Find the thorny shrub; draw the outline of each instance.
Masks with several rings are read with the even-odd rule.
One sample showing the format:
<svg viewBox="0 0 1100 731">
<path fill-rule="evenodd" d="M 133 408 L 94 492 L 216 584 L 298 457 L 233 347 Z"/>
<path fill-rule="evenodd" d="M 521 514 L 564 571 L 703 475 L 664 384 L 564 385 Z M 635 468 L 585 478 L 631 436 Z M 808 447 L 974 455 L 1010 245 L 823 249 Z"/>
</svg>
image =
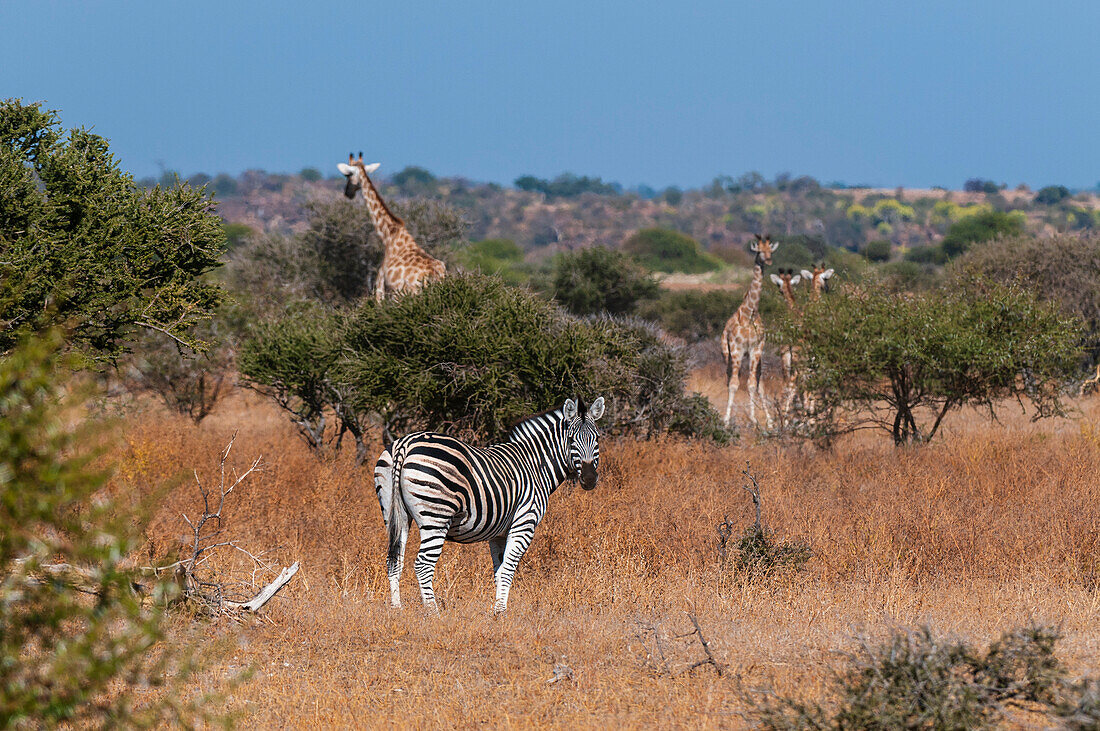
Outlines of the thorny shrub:
<svg viewBox="0 0 1100 731">
<path fill-rule="evenodd" d="M 983 653 L 961 642 L 936 639 L 927 627 L 914 632 L 897 631 L 878 647 L 864 646 L 862 653 L 852 658 L 850 666 L 832 678 L 830 699 L 824 704 L 768 693 L 762 697 L 746 692 L 747 713 L 766 729 L 969 729 L 1001 726 L 1013 708 L 1039 709 L 1064 718 L 1085 718 L 1095 710 L 1080 687 L 1067 684 L 1065 671 L 1054 652 L 1059 633 L 1049 628 L 1034 626 L 1006 632 Z"/>
</svg>

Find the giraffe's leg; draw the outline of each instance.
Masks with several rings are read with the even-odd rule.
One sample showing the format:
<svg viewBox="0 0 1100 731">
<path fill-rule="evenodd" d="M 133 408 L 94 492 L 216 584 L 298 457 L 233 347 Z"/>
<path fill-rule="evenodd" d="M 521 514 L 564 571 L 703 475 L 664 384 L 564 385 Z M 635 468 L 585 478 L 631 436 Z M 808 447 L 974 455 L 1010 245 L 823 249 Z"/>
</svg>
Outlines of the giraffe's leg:
<svg viewBox="0 0 1100 731">
<path fill-rule="evenodd" d="M 739 372 L 743 349 L 739 344 L 735 343 L 727 345 L 727 367 L 726 371 L 727 383 L 727 403 L 724 420 L 727 428 L 732 426 L 732 412 L 736 393 L 739 387 Z"/>
<path fill-rule="evenodd" d="M 378 304 L 382 304 L 384 299 L 385 283 L 385 278 L 383 270 L 379 269 L 377 276 L 377 280 L 375 290 L 375 299 Z"/>
<path fill-rule="evenodd" d="M 785 421 L 789 417 L 796 393 L 797 385 L 797 375 L 794 369 L 793 356 L 789 349 L 783 355 L 783 362 L 785 377 L 785 382 L 784 401 L 782 415 Z"/>
<path fill-rule="evenodd" d="M 496 572 L 496 599 L 494 607 L 494 613 L 502 613 L 506 611 L 510 589 L 518 563 L 526 551 L 533 537 L 534 531 L 538 521 L 532 516 L 528 515 L 514 523 L 509 531 L 505 544 L 501 562 Z"/>
<path fill-rule="evenodd" d="M 750 405 L 750 420 L 754 427 L 758 426 L 755 411 L 756 401 L 758 398 L 766 418 L 767 427 L 770 431 L 773 427 L 773 421 L 765 400 L 762 386 L 761 369 L 763 346 L 762 342 L 754 346 L 750 354 L 750 365 L 748 386 Z"/>
</svg>

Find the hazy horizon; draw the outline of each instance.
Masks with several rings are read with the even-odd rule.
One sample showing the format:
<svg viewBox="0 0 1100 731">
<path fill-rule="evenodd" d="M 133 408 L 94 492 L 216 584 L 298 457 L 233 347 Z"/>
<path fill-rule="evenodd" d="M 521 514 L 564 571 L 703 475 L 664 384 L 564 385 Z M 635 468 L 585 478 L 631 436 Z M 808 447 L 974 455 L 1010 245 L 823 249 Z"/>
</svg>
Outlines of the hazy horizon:
<svg viewBox="0 0 1100 731">
<path fill-rule="evenodd" d="M 1053 184 L 1092 190 L 1100 179 L 1094 120 L 1100 117 L 1100 78 L 1093 72 L 1092 35 L 1100 10 L 1094 3 L 940 2 L 893 8 L 866 0 L 837 6 L 802 1 L 773 4 L 707 2 L 684 8 L 616 2 L 599 3 L 368 6 L 348 3 L 303 8 L 295 4 L 194 2 L 181 9 L 130 2 L 9 2 L 0 6 L 4 61 L 0 66 L 0 96 L 42 101 L 59 110 L 65 127 L 86 126 L 108 138 L 123 167 L 139 178 L 160 175 L 162 165 L 185 176 L 255 169 L 291 173 L 313 166 L 329 177 L 349 150 L 360 151 L 391 175 L 411 163 L 437 174 L 510 185 L 520 174 L 551 178 L 566 171 L 620 183 L 625 188 L 702 187 L 718 176 L 758 171 L 770 179 L 782 172 L 851 185 L 960 188 L 969 177 L 1037 188 Z"/>
</svg>

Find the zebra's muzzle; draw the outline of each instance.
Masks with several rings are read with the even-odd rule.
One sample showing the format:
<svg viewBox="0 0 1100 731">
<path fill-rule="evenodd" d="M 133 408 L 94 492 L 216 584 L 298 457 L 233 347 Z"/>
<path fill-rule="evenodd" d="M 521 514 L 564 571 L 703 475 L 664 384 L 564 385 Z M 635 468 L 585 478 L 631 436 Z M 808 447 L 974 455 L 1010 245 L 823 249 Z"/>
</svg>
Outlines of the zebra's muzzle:
<svg viewBox="0 0 1100 731">
<path fill-rule="evenodd" d="M 596 469 L 592 462 L 582 462 L 579 473 L 579 477 L 582 488 L 586 490 L 594 489 L 598 480 L 598 474 Z"/>
</svg>

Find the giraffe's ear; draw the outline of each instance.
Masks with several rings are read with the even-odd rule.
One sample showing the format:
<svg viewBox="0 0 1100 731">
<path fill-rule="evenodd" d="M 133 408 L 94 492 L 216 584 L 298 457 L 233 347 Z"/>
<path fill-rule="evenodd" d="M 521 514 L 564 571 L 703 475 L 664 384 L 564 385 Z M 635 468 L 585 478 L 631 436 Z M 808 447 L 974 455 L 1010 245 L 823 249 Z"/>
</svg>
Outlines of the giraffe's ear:
<svg viewBox="0 0 1100 731">
<path fill-rule="evenodd" d="M 772 242 L 770 246 L 771 246 L 771 251 L 774 251 L 773 252 L 777 250 L 779 246 L 779 242 Z"/>
<path fill-rule="evenodd" d="M 380 167 L 380 163 L 373 163 L 369 165 L 365 165 L 364 168 L 367 174 L 372 173 Z"/>
<path fill-rule="evenodd" d="M 801 276 L 796 274 L 791 277 L 790 282 L 792 286 L 796 285 L 801 281 L 800 277 Z"/>
<path fill-rule="evenodd" d="M 599 420 L 603 415 L 605 410 L 605 405 L 604 398 L 601 396 L 594 401 L 589 408 L 588 412 L 593 421 Z"/>
<path fill-rule="evenodd" d="M 564 418 L 571 419 L 577 416 L 578 411 L 577 404 L 571 399 L 566 399 L 563 409 Z"/>
<path fill-rule="evenodd" d="M 342 163 L 338 163 L 338 169 L 340 173 L 346 176 L 350 176 L 355 169 L 350 166 Z"/>
<path fill-rule="evenodd" d="M 758 244 L 759 237 L 757 234 L 757 240 L 750 242 L 749 250 L 753 252 L 758 252 L 759 249 Z"/>
<path fill-rule="evenodd" d="M 813 277 L 812 273 L 810 271 L 803 269 L 800 273 L 802 278 L 806 279 L 808 281 L 812 281 Z"/>
<path fill-rule="evenodd" d="M 782 279 L 774 273 L 770 275 L 770 280 L 778 286 L 782 287 Z"/>
<path fill-rule="evenodd" d="M 833 276 L 835 272 L 834 273 L 834 269 L 828 269 L 821 274 L 822 279 L 827 279 Z"/>
</svg>

